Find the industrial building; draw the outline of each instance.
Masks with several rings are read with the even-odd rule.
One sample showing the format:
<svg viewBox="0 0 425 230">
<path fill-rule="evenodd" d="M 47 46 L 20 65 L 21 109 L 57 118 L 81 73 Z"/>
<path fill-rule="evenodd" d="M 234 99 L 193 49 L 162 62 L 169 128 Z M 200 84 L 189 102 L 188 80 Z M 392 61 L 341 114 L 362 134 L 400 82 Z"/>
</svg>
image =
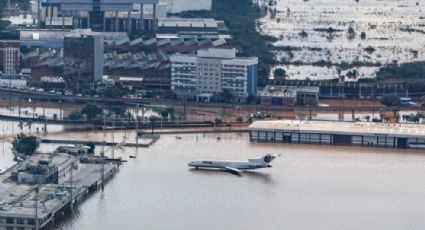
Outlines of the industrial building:
<svg viewBox="0 0 425 230">
<path fill-rule="evenodd" d="M 41 7 L 38 13 L 39 22 L 47 28 L 53 28 L 56 26 L 64 28 L 67 27 L 84 29 L 89 27 L 93 31 L 100 32 L 109 31 L 135 33 L 151 33 L 156 30 L 157 22 L 157 10 L 158 0 L 41 0 Z M 151 12 L 147 14 L 146 5 Z M 166 11 L 164 5 L 164 12 Z"/>
<path fill-rule="evenodd" d="M 171 56 L 171 88 L 179 95 L 194 96 L 205 93 L 219 93 L 226 89 L 230 91 L 235 96 L 241 98 L 245 98 L 256 93 L 257 89 L 258 69 L 258 57 L 250 57 L 244 58 L 240 57 L 236 57 L 236 49 L 224 49 L 210 48 L 206 50 L 198 50 L 197 55 L 179 55 Z"/>
<path fill-rule="evenodd" d="M 67 36 L 73 36 L 84 33 L 89 33 L 92 31 L 89 29 L 68 29 L 62 30 L 54 29 L 56 30 L 40 29 L 21 29 L 19 32 L 21 46 L 41 48 L 49 48 L 58 49 L 64 47 L 64 38 Z M 114 44 L 124 40 L 129 40 L 127 32 L 102 32 L 104 43 L 109 44 Z"/>
<path fill-rule="evenodd" d="M 1 70 L 3 74 L 18 74 L 20 71 L 20 43 L 17 41 L 0 41 L 0 70 Z"/>
<path fill-rule="evenodd" d="M 168 13 L 180 13 L 186 11 L 192 11 L 205 10 L 210 11 L 212 7 L 212 0 L 160 0 L 160 3 L 162 3 L 166 5 L 166 9 Z"/>
<path fill-rule="evenodd" d="M 355 98 L 364 99 L 377 98 L 381 97 L 385 95 L 397 95 L 401 97 L 409 97 L 409 88 L 407 84 L 403 83 L 372 83 L 350 82 L 339 82 L 335 80 L 319 80 L 315 81 L 309 80 L 271 80 L 267 83 L 270 85 L 279 86 L 315 86 L 319 87 L 319 98 Z"/>
<path fill-rule="evenodd" d="M 103 76 L 103 59 L 104 61 L 103 35 L 96 33 L 86 33 L 82 34 L 73 34 L 65 37 L 64 42 L 64 56 L 63 60 L 64 64 L 64 71 L 63 75 L 65 80 L 69 85 L 78 88 L 85 87 L 86 89 L 93 88 L 96 82 L 102 80 Z"/>
<path fill-rule="evenodd" d="M 172 35 L 181 38 L 207 38 L 211 39 L 226 38 L 231 38 L 228 34 L 228 29 L 226 26 L 224 21 L 218 21 L 214 19 L 210 18 L 163 18 L 158 20 L 157 36 L 163 37 Z"/>
<path fill-rule="evenodd" d="M 315 121 L 311 120 L 307 121 L 291 120 L 275 120 L 273 121 L 257 121 L 249 126 L 249 136 L 251 141 L 260 141 L 284 143 L 302 143 L 315 144 L 346 145 L 371 146 L 381 147 L 404 148 L 425 148 L 425 130 L 422 125 L 414 124 L 375 123 L 371 122 L 345 122 L 323 121 Z"/>
<path fill-rule="evenodd" d="M 267 85 L 261 94 L 261 105 L 275 105 L 292 106 L 297 105 L 304 106 L 302 105 L 314 106 L 318 104 L 319 100 L 319 87 L 313 86 L 279 86 Z"/>
</svg>

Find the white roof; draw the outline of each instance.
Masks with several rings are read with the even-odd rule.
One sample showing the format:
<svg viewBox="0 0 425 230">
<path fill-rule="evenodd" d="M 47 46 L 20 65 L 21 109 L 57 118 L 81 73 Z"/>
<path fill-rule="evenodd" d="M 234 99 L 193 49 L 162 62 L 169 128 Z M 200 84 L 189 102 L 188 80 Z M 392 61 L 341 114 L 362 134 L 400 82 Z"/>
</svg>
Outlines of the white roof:
<svg viewBox="0 0 425 230">
<path fill-rule="evenodd" d="M 387 136 L 392 137 L 421 138 L 425 138 L 425 126 L 421 124 L 404 124 L 384 123 L 362 122 L 349 122 L 327 121 L 309 121 L 287 120 L 274 120 L 272 121 L 256 121 L 249 126 L 249 130 L 259 130 L 282 131 L 288 131 L 306 133 L 338 134 L 355 135 Z"/>
</svg>

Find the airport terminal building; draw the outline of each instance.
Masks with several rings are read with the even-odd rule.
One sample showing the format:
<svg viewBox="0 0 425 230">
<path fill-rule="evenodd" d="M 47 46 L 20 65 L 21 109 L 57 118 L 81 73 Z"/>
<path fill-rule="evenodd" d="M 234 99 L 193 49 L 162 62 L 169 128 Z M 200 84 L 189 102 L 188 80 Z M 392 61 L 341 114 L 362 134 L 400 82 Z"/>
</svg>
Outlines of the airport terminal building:
<svg viewBox="0 0 425 230">
<path fill-rule="evenodd" d="M 405 148 L 425 148 L 425 130 L 423 125 L 419 124 L 404 124 L 384 123 L 362 122 L 347 122 L 325 121 L 319 121 L 277 120 L 272 121 L 257 121 L 249 126 L 249 136 L 251 141 L 277 142 L 282 143 L 297 143 L 318 144 L 341 145 L 373 146 L 380 147 Z"/>
</svg>

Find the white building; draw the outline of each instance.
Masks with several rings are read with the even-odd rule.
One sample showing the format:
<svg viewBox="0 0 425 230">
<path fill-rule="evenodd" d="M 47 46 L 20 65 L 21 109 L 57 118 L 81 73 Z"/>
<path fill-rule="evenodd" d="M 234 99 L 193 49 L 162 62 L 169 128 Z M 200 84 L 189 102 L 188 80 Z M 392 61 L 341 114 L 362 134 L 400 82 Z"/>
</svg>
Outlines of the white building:
<svg viewBox="0 0 425 230">
<path fill-rule="evenodd" d="M 172 56 L 170 60 L 172 65 L 171 76 L 171 87 L 178 95 L 195 95 L 205 93 L 220 93 L 226 88 L 234 95 L 240 97 L 246 97 L 255 94 L 257 90 L 258 68 L 258 57 L 241 58 L 236 56 L 236 49 L 221 49 L 211 48 L 207 50 L 199 50 L 197 55 L 180 55 Z"/>
</svg>

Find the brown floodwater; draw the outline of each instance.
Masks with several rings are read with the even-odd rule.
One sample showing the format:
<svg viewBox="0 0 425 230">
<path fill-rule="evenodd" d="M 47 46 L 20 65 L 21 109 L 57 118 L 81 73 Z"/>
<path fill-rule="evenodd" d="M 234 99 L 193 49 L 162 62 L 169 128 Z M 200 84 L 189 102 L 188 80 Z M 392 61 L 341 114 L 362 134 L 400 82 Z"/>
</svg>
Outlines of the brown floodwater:
<svg viewBox="0 0 425 230">
<path fill-rule="evenodd" d="M 131 149 L 115 150 L 115 155 L 129 160 L 106 186 L 104 192 L 98 191 L 81 205 L 75 213 L 58 227 L 63 230 L 100 229 L 309 229 L 423 229 L 425 225 L 425 155 L 422 151 L 355 147 L 337 147 L 333 146 L 250 143 L 245 134 L 220 134 L 222 141 L 217 141 L 217 135 L 183 135 L 180 141 L 174 135 L 162 136 L 160 140 L 149 148 Z M 242 160 L 259 157 L 267 153 L 278 153 L 283 155 L 273 163 L 273 167 L 244 173 L 240 176 L 221 171 L 207 170 L 196 170 L 188 168 L 187 162 L 196 159 L 238 159 Z M 99 133 L 95 134 L 82 133 L 85 138 L 92 136 L 99 137 Z M 129 155 L 137 155 L 137 159 L 129 159 Z"/>
</svg>

